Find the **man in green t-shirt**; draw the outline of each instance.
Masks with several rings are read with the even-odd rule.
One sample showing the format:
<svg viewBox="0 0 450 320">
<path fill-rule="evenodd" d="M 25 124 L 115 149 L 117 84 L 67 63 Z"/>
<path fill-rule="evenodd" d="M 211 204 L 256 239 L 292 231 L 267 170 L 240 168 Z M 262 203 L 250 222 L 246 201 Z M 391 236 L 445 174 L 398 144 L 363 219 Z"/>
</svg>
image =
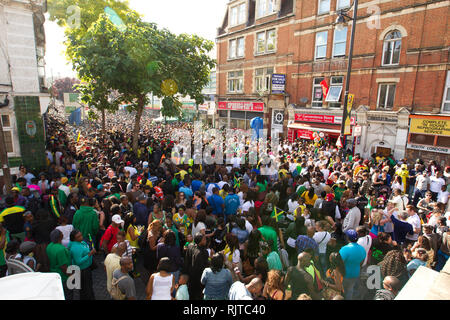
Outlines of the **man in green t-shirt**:
<svg viewBox="0 0 450 320">
<path fill-rule="evenodd" d="M 270 217 L 265 216 L 264 218 L 263 216 L 262 222 L 263 226 L 259 228 L 258 229 L 266 242 L 269 242 L 269 239 L 273 241 L 271 246 L 272 250 L 273 251 L 278 253 L 278 239 L 276 229 L 271 226 Z"/>
<path fill-rule="evenodd" d="M 0 278 L 4 277 L 6 276 L 7 266 L 5 256 L 5 250 L 8 243 L 10 241 L 9 236 L 9 232 L 5 229 L 1 223 L 0 224 Z"/>
<path fill-rule="evenodd" d="M 67 273 L 67 269 L 71 264 L 71 258 L 69 250 L 65 247 L 62 244 L 63 235 L 61 231 L 56 229 L 50 233 L 50 237 L 51 241 L 47 247 L 46 252 L 49 259 L 50 267 L 50 272 L 58 273 L 61 277 L 62 282 L 65 296 L 67 301 L 72 299 L 73 292 L 67 288 L 67 280 L 69 276 Z"/>
</svg>

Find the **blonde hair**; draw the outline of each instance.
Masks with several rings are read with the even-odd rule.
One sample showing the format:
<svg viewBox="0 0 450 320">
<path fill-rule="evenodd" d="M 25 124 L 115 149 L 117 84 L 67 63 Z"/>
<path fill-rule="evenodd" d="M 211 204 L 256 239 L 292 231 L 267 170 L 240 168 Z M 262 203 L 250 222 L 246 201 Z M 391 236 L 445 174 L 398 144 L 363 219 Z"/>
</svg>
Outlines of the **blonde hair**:
<svg viewBox="0 0 450 320">
<path fill-rule="evenodd" d="M 312 298 L 308 295 L 303 293 L 302 295 L 301 293 L 297 299 L 298 300 L 312 300 Z"/>
<path fill-rule="evenodd" d="M 380 225 L 379 224 L 383 216 L 383 214 L 377 209 L 373 209 L 371 213 L 371 220 L 372 224 L 376 225 Z"/>
</svg>

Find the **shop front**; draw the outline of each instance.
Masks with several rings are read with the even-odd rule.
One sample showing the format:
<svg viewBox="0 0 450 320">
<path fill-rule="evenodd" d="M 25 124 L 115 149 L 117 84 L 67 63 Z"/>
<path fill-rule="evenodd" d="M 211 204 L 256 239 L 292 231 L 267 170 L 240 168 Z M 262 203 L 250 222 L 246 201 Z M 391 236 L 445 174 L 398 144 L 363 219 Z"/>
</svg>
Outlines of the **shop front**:
<svg viewBox="0 0 450 320">
<path fill-rule="evenodd" d="M 294 113 L 294 121 L 290 121 L 288 125 L 288 138 L 291 142 L 297 139 L 313 140 L 318 137 L 326 141 L 335 144 L 340 135 L 342 119 L 342 116 L 320 114 L 298 113 Z M 356 120 L 353 116 L 351 119 L 351 124 L 353 127 L 356 123 Z"/>
<path fill-rule="evenodd" d="M 447 166 L 450 162 L 450 116 L 431 116 L 419 115 L 410 115 L 410 123 L 406 154 L 407 158 L 411 160 L 420 159 L 427 161 L 434 160 L 442 166 Z"/>
<path fill-rule="evenodd" d="M 250 121 L 255 117 L 259 117 L 264 120 L 264 102 L 242 101 L 219 101 L 217 109 L 218 115 L 218 128 L 222 128 L 237 129 L 247 130 L 251 129 L 250 125 Z"/>
</svg>

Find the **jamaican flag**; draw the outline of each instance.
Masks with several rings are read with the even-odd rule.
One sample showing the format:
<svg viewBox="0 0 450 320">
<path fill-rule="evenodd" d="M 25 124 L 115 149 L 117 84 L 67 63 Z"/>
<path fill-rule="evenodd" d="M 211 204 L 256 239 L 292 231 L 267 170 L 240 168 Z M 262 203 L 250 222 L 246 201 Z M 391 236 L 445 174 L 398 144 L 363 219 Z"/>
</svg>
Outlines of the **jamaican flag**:
<svg viewBox="0 0 450 320">
<path fill-rule="evenodd" d="M 235 176 L 234 179 L 234 188 L 240 188 L 242 179 L 243 178 Z"/>
<path fill-rule="evenodd" d="M 54 195 L 51 195 L 50 198 L 50 209 L 52 213 L 57 217 L 55 218 L 60 218 L 59 208 L 59 204 Z"/>
<path fill-rule="evenodd" d="M 276 207 L 274 207 L 274 210 L 272 212 L 271 217 L 275 219 L 277 223 L 278 221 L 279 223 L 280 217 L 281 216 L 286 213 L 280 209 Z"/>
</svg>

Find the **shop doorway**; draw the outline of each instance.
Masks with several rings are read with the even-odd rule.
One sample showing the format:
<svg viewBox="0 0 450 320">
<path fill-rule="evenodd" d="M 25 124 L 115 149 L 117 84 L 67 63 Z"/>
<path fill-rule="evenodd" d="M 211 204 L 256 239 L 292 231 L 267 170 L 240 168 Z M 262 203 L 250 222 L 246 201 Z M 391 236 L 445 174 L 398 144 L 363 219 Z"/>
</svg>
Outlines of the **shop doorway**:
<svg viewBox="0 0 450 320">
<path fill-rule="evenodd" d="M 390 156 L 392 152 L 392 150 L 391 148 L 379 147 L 380 146 L 376 147 L 376 154 L 379 156 L 384 157 L 386 158 Z"/>
</svg>

